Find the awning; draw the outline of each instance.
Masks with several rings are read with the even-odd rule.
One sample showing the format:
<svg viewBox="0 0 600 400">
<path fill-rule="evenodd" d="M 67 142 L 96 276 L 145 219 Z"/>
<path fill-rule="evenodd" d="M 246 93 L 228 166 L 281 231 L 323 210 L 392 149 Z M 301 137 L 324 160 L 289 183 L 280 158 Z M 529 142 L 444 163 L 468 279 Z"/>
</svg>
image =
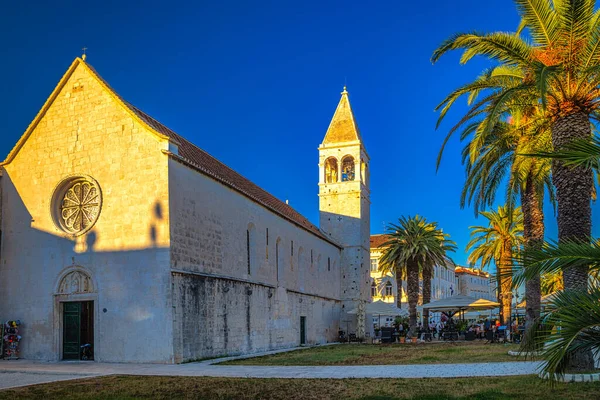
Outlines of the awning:
<svg viewBox="0 0 600 400">
<path fill-rule="evenodd" d="M 458 295 L 425 304 L 421 307 L 424 309 L 428 309 L 434 312 L 454 312 L 468 310 L 487 310 L 496 308 L 500 306 L 500 304 L 486 299 L 481 298 L 477 299 L 469 296 Z"/>
<path fill-rule="evenodd" d="M 394 304 L 390 303 L 386 303 L 380 300 L 374 302 L 366 304 L 365 309 L 365 314 L 375 315 L 398 316 L 408 316 L 408 311 L 404 309 L 397 308 Z M 354 309 L 350 311 L 349 310 L 348 314 L 358 314 L 358 309 Z"/>
</svg>

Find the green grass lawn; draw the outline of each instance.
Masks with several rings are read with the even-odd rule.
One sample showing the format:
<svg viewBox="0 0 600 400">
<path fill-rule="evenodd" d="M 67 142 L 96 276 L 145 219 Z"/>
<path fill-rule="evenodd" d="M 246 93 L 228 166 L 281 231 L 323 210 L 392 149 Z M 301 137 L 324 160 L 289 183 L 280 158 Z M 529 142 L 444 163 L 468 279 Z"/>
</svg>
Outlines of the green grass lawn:
<svg viewBox="0 0 600 400">
<path fill-rule="evenodd" d="M 317 366 L 330 365 L 379 365 L 402 364 L 433 364 L 522 361 L 525 357 L 513 357 L 506 354 L 510 350 L 519 350 L 518 345 L 486 344 L 479 342 L 432 342 L 434 343 L 414 344 L 373 345 L 343 344 L 310 348 L 267 356 L 232 361 L 222 364 L 237 365 L 274 365 L 278 366 L 291 365 Z"/>
<path fill-rule="evenodd" d="M 416 399 L 425 400 L 448 399 L 483 399 L 487 400 L 510 399 L 597 399 L 600 392 L 600 383 L 559 384 L 553 388 L 546 382 L 534 376 L 490 378 L 430 379 L 256 379 L 230 378 L 174 377 L 113 376 L 109 377 L 45 384 L 4 391 L 0 391 L 0 399 L 63 399 L 67 400 L 84 399 L 284 399 L 288 400 L 303 399 Z"/>
</svg>

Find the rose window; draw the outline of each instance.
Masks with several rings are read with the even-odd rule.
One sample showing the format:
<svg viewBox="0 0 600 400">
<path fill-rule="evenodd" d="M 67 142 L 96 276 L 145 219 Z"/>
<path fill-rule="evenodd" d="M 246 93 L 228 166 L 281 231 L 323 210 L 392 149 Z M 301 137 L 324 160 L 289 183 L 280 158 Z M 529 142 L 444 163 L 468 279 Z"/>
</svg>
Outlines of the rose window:
<svg viewBox="0 0 600 400">
<path fill-rule="evenodd" d="M 94 225 L 98 218 L 100 213 L 102 200 L 100 190 L 96 182 L 90 179 L 82 178 L 78 178 L 68 181 L 57 190 L 54 201 L 56 213 L 55 219 L 59 226 L 68 233 L 75 234 L 81 234 L 87 231 Z"/>
</svg>

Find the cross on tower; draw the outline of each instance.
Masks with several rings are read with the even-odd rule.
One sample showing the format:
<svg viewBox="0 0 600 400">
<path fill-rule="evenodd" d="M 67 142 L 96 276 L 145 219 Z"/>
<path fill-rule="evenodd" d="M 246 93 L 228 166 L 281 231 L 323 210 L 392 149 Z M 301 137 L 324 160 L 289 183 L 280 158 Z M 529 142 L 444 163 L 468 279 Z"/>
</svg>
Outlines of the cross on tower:
<svg viewBox="0 0 600 400">
<path fill-rule="evenodd" d="M 86 50 L 88 49 L 87 47 L 83 47 L 82 50 L 83 51 L 82 60 L 84 60 L 85 61 L 87 56 L 86 55 Z"/>
</svg>

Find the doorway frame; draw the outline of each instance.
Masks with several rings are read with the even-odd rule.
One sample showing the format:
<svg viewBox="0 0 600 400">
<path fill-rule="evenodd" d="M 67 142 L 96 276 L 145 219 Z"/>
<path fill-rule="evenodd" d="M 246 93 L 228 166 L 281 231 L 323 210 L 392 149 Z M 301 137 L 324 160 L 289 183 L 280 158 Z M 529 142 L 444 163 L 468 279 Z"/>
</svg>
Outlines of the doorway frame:
<svg viewBox="0 0 600 400">
<path fill-rule="evenodd" d="M 305 316 L 300 316 L 300 346 L 305 346 L 307 343 L 307 317 Z"/>
<path fill-rule="evenodd" d="M 79 302 L 92 301 L 93 317 L 94 359 L 88 362 L 101 362 L 101 347 L 97 341 L 98 335 L 99 299 L 97 286 L 90 271 L 84 267 L 78 266 L 70 266 L 62 270 L 54 284 L 53 305 L 53 324 L 54 340 L 53 351 L 55 355 L 55 361 L 63 361 L 63 344 L 64 330 L 63 324 L 64 316 L 62 303 L 69 302 Z M 59 287 L 64 277 L 75 271 L 82 272 L 89 276 L 92 288 L 90 292 L 69 294 L 59 293 Z M 73 360 L 64 360 L 65 361 L 75 361 Z"/>
</svg>

